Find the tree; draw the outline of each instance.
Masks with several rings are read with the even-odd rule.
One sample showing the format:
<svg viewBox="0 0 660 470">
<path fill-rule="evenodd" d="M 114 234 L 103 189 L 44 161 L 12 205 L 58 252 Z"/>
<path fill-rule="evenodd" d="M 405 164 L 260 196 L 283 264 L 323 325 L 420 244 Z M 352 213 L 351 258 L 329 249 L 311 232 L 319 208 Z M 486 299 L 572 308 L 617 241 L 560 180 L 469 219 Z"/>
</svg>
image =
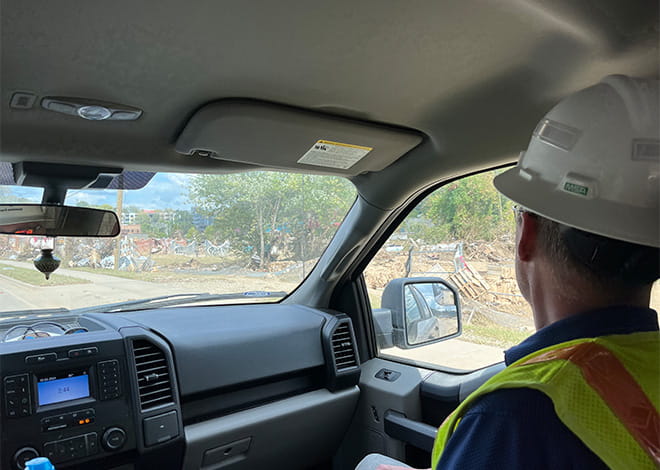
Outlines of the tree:
<svg viewBox="0 0 660 470">
<path fill-rule="evenodd" d="M 172 211 L 173 215 L 169 223 L 169 231 L 168 229 L 169 236 L 174 236 L 178 234 L 185 234 L 188 229 L 193 226 L 193 216 L 191 212 L 182 210 L 176 210 Z"/>
<path fill-rule="evenodd" d="M 197 241 L 200 237 L 200 232 L 193 226 L 191 226 L 188 230 L 185 235 L 186 240 Z"/>
<path fill-rule="evenodd" d="M 143 211 L 137 214 L 135 222 L 141 226 L 141 232 L 151 237 L 158 238 L 162 238 L 167 236 L 167 228 L 164 222 L 161 221 L 159 214 L 147 213 Z"/>
<path fill-rule="evenodd" d="M 416 217 L 407 222 L 407 229 L 416 237 L 421 238 L 430 243 L 436 243 L 453 240 L 473 241 L 478 240 L 491 240 L 510 232 L 513 225 L 512 202 L 500 195 L 491 182 L 497 172 L 485 172 L 458 180 L 447 185 L 434 192 L 421 203 Z"/>
<path fill-rule="evenodd" d="M 239 174 L 221 175 L 201 175 L 191 179 L 189 199 L 199 213 L 214 216 L 214 223 L 207 232 L 216 234 L 217 239 L 229 239 L 237 246 L 242 246 L 245 251 L 257 254 L 262 267 L 269 262 L 276 246 L 296 244 L 295 252 L 305 260 L 318 254 L 318 246 L 326 243 L 355 197 L 355 190 L 347 180 L 340 178 L 292 174 L 277 172 L 251 172 Z"/>
<path fill-rule="evenodd" d="M 296 197 L 290 201 L 291 207 L 290 217 L 292 221 L 291 232 L 297 241 L 297 250 L 302 260 L 319 256 L 329 242 L 355 198 L 355 188 L 345 178 L 304 175 L 291 175 Z"/>
</svg>

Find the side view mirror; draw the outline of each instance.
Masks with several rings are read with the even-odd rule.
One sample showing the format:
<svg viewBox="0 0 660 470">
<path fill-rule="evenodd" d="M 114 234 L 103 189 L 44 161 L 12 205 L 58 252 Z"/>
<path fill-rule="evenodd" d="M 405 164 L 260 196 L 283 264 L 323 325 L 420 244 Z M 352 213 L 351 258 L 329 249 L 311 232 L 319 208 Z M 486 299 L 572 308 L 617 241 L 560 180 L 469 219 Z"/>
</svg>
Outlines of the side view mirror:
<svg viewBox="0 0 660 470">
<path fill-rule="evenodd" d="M 68 206 L 41 204 L 0 204 L 0 233 L 5 234 L 55 237 L 60 236 L 87 237 L 116 237 L 120 231 L 119 220 L 114 212 L 97 209 Z"/>
<path fill-rule="evenodd" d="M 458 292 L 452 285 L 440 278 L 403 278 L 393 280 L 387 285 L 382 295 L 381 308 L 386 309 L 391 313 L 392 335 L 392 341 L 393 345 L 403 349 L 409 349 L 445 340 L 459 336 L 462 331 L 459 296 Z"/>
</svg>

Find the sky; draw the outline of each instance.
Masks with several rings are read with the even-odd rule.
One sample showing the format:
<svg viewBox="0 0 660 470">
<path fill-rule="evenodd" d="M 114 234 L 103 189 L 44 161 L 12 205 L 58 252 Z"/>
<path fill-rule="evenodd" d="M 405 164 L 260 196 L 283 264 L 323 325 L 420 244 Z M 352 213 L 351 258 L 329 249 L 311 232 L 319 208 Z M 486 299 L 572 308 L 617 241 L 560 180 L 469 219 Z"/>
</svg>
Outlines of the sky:
<svg viewBox="0 0 660 470">
<path fill-rule="evenodd" d="M 170 173 L 157 173 L 147 185 L 142 190 L 124 190 L 123 206 L 136 206 L 141 209 L 164 209 L 189 210 L 191 206 L 187 198 L 186 186 L 193 175 Z M 83 201 L 91 205 L 99 205 L 108 204 L 114 207 L 117 201 L 117 191 L 112 190 L 69 190 L 65 204 L 74 205 Z M 4 186 L 3 188 L 9 189 L 14 196 L 25 198 L 36 203 L 41 202 L 42 189 L 16 186 Z"/>
</svg>

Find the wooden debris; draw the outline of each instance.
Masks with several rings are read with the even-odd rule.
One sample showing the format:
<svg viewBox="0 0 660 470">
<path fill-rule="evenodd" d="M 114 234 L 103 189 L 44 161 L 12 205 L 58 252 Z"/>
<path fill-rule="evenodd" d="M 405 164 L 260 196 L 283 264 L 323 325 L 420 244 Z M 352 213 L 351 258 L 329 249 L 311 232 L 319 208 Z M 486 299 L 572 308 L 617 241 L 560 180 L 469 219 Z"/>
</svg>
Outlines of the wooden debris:
<svg viewBox="0 0 660 470">
<path fill-rule="evenodd" d="M 468 269 L 463 269 L 449 276 L 449 280 L 458 288 L 461 294 L 473 299 L 477 299 L 489 290 L 489 287 L 485 280 L 477 273 Z"/>
</svg>

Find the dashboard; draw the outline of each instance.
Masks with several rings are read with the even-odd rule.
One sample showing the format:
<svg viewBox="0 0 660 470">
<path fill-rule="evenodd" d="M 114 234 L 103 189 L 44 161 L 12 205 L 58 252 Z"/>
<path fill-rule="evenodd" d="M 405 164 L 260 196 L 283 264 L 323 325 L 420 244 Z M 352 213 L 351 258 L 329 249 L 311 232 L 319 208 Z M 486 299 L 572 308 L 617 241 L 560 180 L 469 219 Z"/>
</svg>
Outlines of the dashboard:
<svg viewBox="0 0 660 470">
<path fill-rule="evenodd" d="M 2 399 L 0 406 L 0 469 L 23 469 L 26 461 L 37 456 L 47 456 L 59 468 L 99 468 L 116 469 L 151 468 L 173 469 L 277 467 L 277 461 L 292 468 L 328 460 L 339 445 L 357 405 L 360 367 L 351 320 L 344 314 L 293 305 L 244 305 L 236 306 L 157 309 L 121 314 L 53 314 L 46 317 L 6 318 L 0 325 L 0 383 Z"/>
</svg>

